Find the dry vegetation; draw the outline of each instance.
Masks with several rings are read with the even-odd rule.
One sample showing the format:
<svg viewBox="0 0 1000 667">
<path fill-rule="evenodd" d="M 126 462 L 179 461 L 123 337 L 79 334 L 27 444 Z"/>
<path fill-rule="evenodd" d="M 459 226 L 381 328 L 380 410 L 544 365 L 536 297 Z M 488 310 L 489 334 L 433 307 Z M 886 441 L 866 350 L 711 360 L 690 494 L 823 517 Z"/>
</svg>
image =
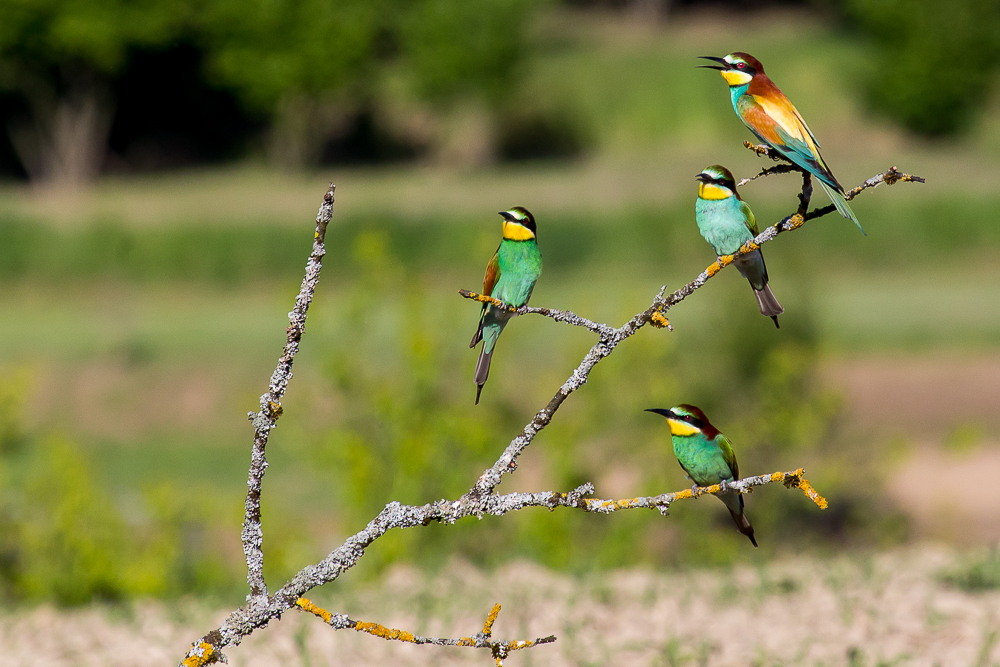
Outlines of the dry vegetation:
<svg viewBox="0 0 1000 667">
<path fill-rule="evenodd" d="M 1000 663 L 1000 588 L 968 592 L 942 582 L 941 572 L 964 571 L 963 558 L 952 552 L 923 548 L 873 556 L 793 559 L 762 567 L 684 571 L 620 570 L 578 577 L 556 573 L 522 561 L 487 573 L 456 561 L 434 576 L 400 565 L 374 584 L 339 586 L 316 600 L 362 619 L 375 619 L 428 634 L 458 635 L 476 628 L 494 600 L 505 605 L 495 631 L 506 636 L 557 634 L 558 642 L 510 658 L 512 665 L 769 665 L 953 665 L 990 667 Z M 224 616 L 200 603 L 165 604 L 148 602 L 126 607 L 96 607 L 61 612 L 45 606 L 0 618 L 0 667 L 170 664 L 194 634 Z M 486 664 L 490 658 L 481 652 L 404 645 L 344 631 L 335 632 L 305 615 L 293 612 L 229 653 L 232 666 L 282 666 Z"/>
</svg>

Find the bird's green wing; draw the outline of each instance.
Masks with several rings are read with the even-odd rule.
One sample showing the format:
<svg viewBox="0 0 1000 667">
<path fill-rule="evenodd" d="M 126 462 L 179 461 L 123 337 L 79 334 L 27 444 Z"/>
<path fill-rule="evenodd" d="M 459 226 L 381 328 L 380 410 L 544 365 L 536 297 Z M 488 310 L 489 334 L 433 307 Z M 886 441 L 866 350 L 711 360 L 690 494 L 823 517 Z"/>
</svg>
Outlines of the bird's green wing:
<svg viewBox="0 0 1000 667">
<path fill-rule="evenodd" d="M 716 442 L 722 452 L 723 457 L 733 474 L 733 480 L 740 480 L 740 475 L 736 456 L 727 437 L 721 433 L 716 437 Z"/>
<path fill-rule="evenodd" d="M 759 234 L 754 215 L 748 204 L 746 202 L 740 201 L 740 207 L 742 215 L 743 215 L 745 224 L 747 228 L 753 235 L 755 237 Z"/>
</svg>

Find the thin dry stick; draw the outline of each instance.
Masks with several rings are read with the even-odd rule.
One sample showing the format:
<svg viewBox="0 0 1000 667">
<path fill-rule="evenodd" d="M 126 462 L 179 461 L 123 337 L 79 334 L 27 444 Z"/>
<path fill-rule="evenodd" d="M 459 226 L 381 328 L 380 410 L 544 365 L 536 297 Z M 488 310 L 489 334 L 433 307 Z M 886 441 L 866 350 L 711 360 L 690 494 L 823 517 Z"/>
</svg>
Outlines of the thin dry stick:
<svg viewBox="0 0 1000 667">
<path fill-rule="evenodd" d="M 353 620 L 345 615 L 332 613 L 303 598 L 299 598 L 295 603 L 301 610 L 314 614 L 336 630 L 352 629 L 385 639 L 421 645 L 427 644 L 441 646 L 451 646 L 489 649 L 498 667 L 502 667 L 503 661 L 510 652 L 556 641 L 555 635 L 531 640 L 504 641 L 492 639 L 492 627 L 501 609 L 499 602 L 493 606 L 487 617 L 482 631 L 473 636 L 454 638 L 423 637 L 404 630 L 387 628 L 379 624 Z"/>
<path fill-rule="evenodd" d="M 307 591 L 334 580 L 363 557 L 365 548 L 390 529 L 416 527 L 434 521 L 450 523 L 467 516 L 501 515 L 526 507 L 568 507 L 605 512 L 644 507 L 665 511 L 673 501 L 690 496 L 691 491 L 618 501 L 583 500 L 582 496 L 593 491 L 592 485 L 585 485 L 570 493 L 510 494 L 499 496 L 492 494 L 504 474 L 516 471 L 518 458 L 550 421 L 564 400 L 586 383 L 592 369 L 621 343 L 648 323 L 661 327 L 669 324 L 662 313 L 685 299 L 738 256 L 755 250 L 781 233 L 802 226 L 806 220 L 824 216 L 833 211 L 835 207 L 829 206 L 806 213 L 798 212 L 767 228 L 733 255 L 720 257 L 694 280 L 670 294 L 666 294 L 666 284 L 660 289 L 650 306 L 617 329 L 582 318 L 568 311 L 544 308 L 525 308 L 522 312 L 537 314 L 591 330 L 600 338 L 544 408 L 538 412 L 509 444 L 494 465 L 483 472 L 471 489 L 458 500 L 437 502 L 419 507 L 390 502 L 365 528 L 349 538 L 319 563 L 305 567 L 272 596 L 250 595 L 245 606 L 233 612 L 221 626 L 193 644 L 181 666 L 196 667 L 225 659 L 220 652 L 223 647 L 238 645 L 242 639 L 292 607 Z M 779 481 L 798 487 L 821 506 L 825 502 L 801 476 L 800 471 L 744 479 L 717 489 L 694 490 L 694 494 L 749 490 L 753 486 Z M 848 193 L 849 200 L 865 189 L 898 182 L 924 182 L 921 178 L 900 173 L 894 167 L 870 179 Z M 322 232 L 332 213 L 332 189 L 317 217 L 317 240 L 322 246 Z M 804 177 L 799 209 L 807 209 L 811 188 L 810 180 Z M 316 272 L 302 311 L 302 323 L 318 274 L 318 258 Z M 277 412 L 271 411 L 270 428 L 281 411 L 277 403 Z M 259 514 L 259 482 L 262 470 L 256 478 L 258 518 Z M 767 154 L 767 147 L 751 147 L 759 154 Z M 281 385 L 282 392 L 290 376 L 289 372 Z M 255 478 L 251 471 L 251 489 Z"/>
<path fill-rule="evenodd" d="M 293 309 L 289 314 L 289 325 L 286 330 L 287 338 L 276 368 L 270 380 L 268 391 L 260 397 L 260 411 L 248 413 L 255 430 L 245 506 L 245 517 L 241 535 L 248 571 L 248 581 L 251 598 L 267 597 L 267 589 L 263 574 L 263 553 L 262 549 L 263 533 L 261 525 L 260 500 L 262 481 L 268 465 L 265 451 L 270 431 L 274 428 L 282 412 L 281 400 L 292 377 L 292 364 L 305 328 L 307 312 L 316 288 L 326 251 L 324 245 L 326 229 L 332 217 L 335 188 L 331 183 L 318 213 L 312 251 L 308 260 L 302 284 Z"/>
</svg>

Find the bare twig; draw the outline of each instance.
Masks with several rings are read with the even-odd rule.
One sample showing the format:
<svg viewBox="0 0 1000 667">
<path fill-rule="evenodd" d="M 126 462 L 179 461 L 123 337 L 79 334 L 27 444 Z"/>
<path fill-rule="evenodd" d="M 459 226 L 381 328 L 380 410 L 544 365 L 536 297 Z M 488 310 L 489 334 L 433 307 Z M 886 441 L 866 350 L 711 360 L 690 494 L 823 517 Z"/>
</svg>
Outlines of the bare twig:
<svg viewBox="0 0 1000 667">
<path fill-rule="evenodd" d="M 281 400 L 292 376 L 292 364 L 305 328 L 307 312 L 318 282 L 325 250 L 324 242 L 326 229 L 332 217 L 335 187 L 332 183 L 318 212 L 312 251 L 308 260 L 302 284 L 293 309 L 289 314 L 289 325 L 286 330 L 287 338 L 276 368 L 270 380 L 268 391 L 260 397 L 260 411 L 248 413 L 255 430 L 245 506 L 245 517 L 241 536 L 248 569 L 248 582 L 250 589 L 250 597 L 267 597 L 267 589 L 263 574 L 263 553 L 262 548 L 263 532 L 261 527 L 260 498 L 262 481 L 268 465 L 265 453 L 268 438 L 282 412 Z"/>
<path fill-rule="evenodd" d="M 509 641 L 492 639 L 492 627 L 502 607 L 498 603 L 493 606 L 487 617 L 482 631 L 473 636 L 454 638 L 423 637 L 404 630 L 387 628 L 379 624 L 353 620 L 345 615 L 332 613 L 303 598 L 299 598 L 295 603 L 301 610 L 314 614 L 335 629 L 352 629 L 385 639 L 421 645 L 427 644 L 441 646 L 451 646 L 489 649 L 498 667 L 502 667 L 503 661 L 510 652 L 556 641 L 555 635 L 533 640 L 525 640 Z"/>
<path fill-rule="evenodd" d="M 495 298 L 468 290 L 460 289 L 459 294 L 466 298 L 489 304 L 517 315 L 536 314 L 551 318 L 558 322 L 563 322 L 575 326 L 583 327 L 599 335 L 605 335 L 613 333 L 614 329 L 608 325 L 597 323 L 577 315 L 573 312 L 549 308 L 543 308 L 527 306 L 514 307 Z"/>
<path fill-rule="evenodd" d="M 591 330 L 600 337 L 546 406 L 537 413 L 508 445 L 493 466 L 484 471 L 466 494 L 454 501 L 443 500 L 419 507 L 390 502 L 365 528 L 354 535 L 317 564 L 305 567 L 273 595 L 267 596 L 262 577 L 252 571 L 247 575 L 252 587 L 246 606 L 233 612 L 220 627 L 196 641 L 181 664 L 185 667 L 197 667 L 224 659 L 221 648 L 239 644 L 242 639 L 292 607 L 309 590 L 335 580 L 363 557 L 365 548 L 390 529 L 416 527 L 434 521 L 449 523 L 468 516 L 500 515 L 526 507 L 572 507 L 597 513 L 644 507 L 665 511 L 673 501 L 706 493 L 749 490 L 754 486 L 780 481 L 799 488 L 822 507 L 826 503 L 802 477 L 802 471 L 748 478 L 726 486 L 682 491 L 675 494 L 620 500 L 582 499 L 594 489 L 588 484 L 570 493 L 508 494 L 499 497 L 493 493 L 505 474 L 516 471 L 518 458 L 547 424 L 566 398 L 585 384 L 593 367 L 646 324 L 670 326 L 662 313 L 682 301 L 740 255 L 752 252 L 784 231 L 796 229 L 806 221 L 833 212 L 833 206 L 804 213 L 811 195 L 811 180 L 804 178 L 799 211 L 772 225 L 734 254 L 721 257 L 691 282 L 668 295 L 664 284 L 649 306 L 617 328 L 584 319 L 568 311 L 529 307 L 513 310 L 515 314 L 537 314 Z M 247 521 L 244 532 L 249 569 L 258 568 L 260 543 L 259 504 L 260 483 L 266 464 L 263 453 L 266 437 L 280 413 L 280 399 L 289 378 L 291 362 L 304 326 L 305 312 L 314 289 L 323 252 L 322 233 L 332 213 L 332 188 L 317 219 L 316 240 L 299 299 L 291 316 L 296 335 L 289 326 L 289 341 L 268 393 L 261 398 L 261 410 L 254 419 L 259 435 L 255 440 L 247 504 Z M 851 191 L 848 198 L 881 184 L 924 180 L 900 173 L 893 167 Z M 505 308 L 503 303 L 471 292 L 462 295 Z M 766 147 L 754 147 L 759 154 L 771 156 Z"/>
</svg>

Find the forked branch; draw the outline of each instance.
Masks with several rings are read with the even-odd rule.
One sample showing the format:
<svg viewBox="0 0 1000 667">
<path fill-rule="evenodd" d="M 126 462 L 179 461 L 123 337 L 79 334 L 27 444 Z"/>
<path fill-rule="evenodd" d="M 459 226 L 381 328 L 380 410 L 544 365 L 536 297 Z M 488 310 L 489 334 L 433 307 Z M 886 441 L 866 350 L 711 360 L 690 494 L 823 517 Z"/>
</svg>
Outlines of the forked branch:
<svg viewBox="0 0 1000 667">
<path fill-rule="evenodd" d="M 499 602 L 493 606 L 487 617 L 482 631 L 473 636 L 454 638 L 423 637 L 404 630 L 387 628 L 379 624 L 353 620 L 345 615 L 332 613 L 303 598 L 299 598 L 295 605 L 304 611 L 314 614 L 335 629 L 352 629 L 385 639 L 420 645 L 450 646 L 489 649 L 497 667 L 503 667 L 503 661 L 511 652 L 556 641 L 555 635 L 531 640 L 504 641 L 492 639 L 492 627 L 501 609 Z"/>
<path fill-rule="evenodd" d="M 589 483 L 569 493 L 515 493 L 497 496 L 494 492 L 505 474 L 515 471 L 519 457 L 546 426 L 566 398 L 585 384 L 594 367 L 646 324 L 671 328 L 663 313 L 689 296 L 740 255 L 752 252 L 782 232 L 800 228 L 806 221 L 834 212 L 833 205 L 808 211 L 812 180 L 804 175 L 798 210 L 765 230 L 733 255 L 721 257 L 692 281 L 668 295 L 664 284 L 648 307 L 617 328 L 589 320 L 571 312 L 547 308 L 526 307 L 511 311 L 517 314 L 537 314 L 590 330 L 599 338 L 544 408 L 535 414 L 490 468 L 486 469 L 467 493 L 457 500 L 414 506 L 391 502 L 366 526 L 316 564 L 305 567 L 274 594 L 268 595 L 263 576 L 262 531 L 260 525 L 260 496 L 262 479 L 268 465 L 264 453 L 268 435 L 282 412 L 280 401 L 291 377 L 291 366 L 304 330 L 306 313 L 314 293 L 325 250 L 323 245 L 326 227 L 332 217 L 333 185 L 326 195 L 317 217 L 314 243 L 300 292 L 290 316 L 287 341 L 267 392 L 261 398 L 261 411 L 252 414 L 255 432 L 242 537 L 247 561 L 250 592 L 245 606 L 233 612 L 220 627 L 194 643 L 181 663 L 182 667 L 198 667 L 222 660 L 221 648 L 238 645 L 242 639 L 300 603 L 303 595 L 316 587 L 333 581 L 363 558 L 365 548 L 389 530 L 421 526 L 433 521 L 450 523 L 467 516 L 501 515 L 528 507 L 569 507 L 591 512 L 608 513 L 626 509 L 647 508 L 666 512 L 672 502 L 705 494 L 749 491 L 756 486 L 780 481 L 800 489 L 822 508 L 826 501 L 802 478 L 802 470 L 748 478 L 730 484 L 647 497 L 618 500 L 585 499 L 594 489 Z M 921 178 L 901 173 L 895 167 L 871 178 L 847 193 L 850 200 L 865 189 L 898 182 L 924 182 Z M 465 291 L 461 295 L 502 308 L 507 306 L 487 296 Z M 507 651 L 555 640 L 549 638 L 519 645 L 493 642 Z M 761 174 L 787 173 L 796 169 L 773 167 Z M 773 157 L 767 148 L 748 145 L 756 153 Z M 337 623 L 349 623 L 348 617 L 330 614 L 330 618 L 346 619 Z"/>
</svg>

